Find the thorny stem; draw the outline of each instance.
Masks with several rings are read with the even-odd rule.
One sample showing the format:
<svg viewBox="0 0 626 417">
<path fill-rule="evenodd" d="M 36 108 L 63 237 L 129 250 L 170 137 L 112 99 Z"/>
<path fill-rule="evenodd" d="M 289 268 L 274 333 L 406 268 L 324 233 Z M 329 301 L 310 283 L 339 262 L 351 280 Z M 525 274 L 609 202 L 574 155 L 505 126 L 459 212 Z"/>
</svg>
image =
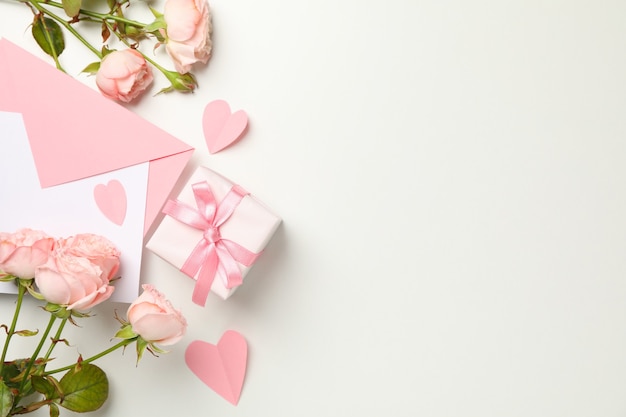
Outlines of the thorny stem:
<svg viewBox="0 0 626 417">
<path fill-rule="evenodd" d="M 3 368 L 10 341 L 15 332 L 15 330 L 22 303 L 26 289 L 25 286 L 18 284 L 18 295 L 15 309 L 11 325 L 7 333 L 1 357 L 0 358 L 0 374 Z"/>
<path fill-rule="evenodd" d="M 105 21 L 112 20 L 117 22 L 126 24 L 141 28 L 148 26 L 141 22 L 129 19 L 123 17 L 108 13 L 101 13 L 89 10 L 84 9 L 80 9 L 79 14 L 80 15 L 86 16 L 98 19 L 101 21 Z M 42 1 L 47 5 L 52 6 L 58 8 L 63 8 L 62 3 L 50 0 Z M 30 3 L 37 0 L 15 0 L 22 3 Z"/>
<path fill-rule="evenodd" d="M 89 363 L 94 361 L 120 348 L 128 345 L 136 341 L 138 337 L 135 337 L 130 339 L 125 339 L 121 341 L 115 345 L 87 359 L 83 359 L 81 363 Z M 74 368 L 77 364 L 73 364 L 67 366 L 49 371 L 44 372 L 43 375 L 49 375 L 53 374 Z"/>
<path fill-rule="evenodd" d="M 47 360 L 50 356 L 53 350 L 60 339 L 62 331 L 63 331 L 64 327 L 68 320 L 68 318 L 64 318 L 59 325 L 59 326 L 55 335 L 52 340 L 51 344 L 45 356 L 44 357 L 44 361 Z"/>
<path fill-rule="evenodd" d="M 80 14 L 91 17 L 96 18 L 102 21 L 109 20 L 113 20 L 117 22 L 126 24 L 142 28 L 146 26 L 146 24 L 109 13 L 109 14 L 100 13 L 84 9 L 80 9 L 79 16 Z M 45 3 L 58 8 L 63 8 L 62 4 L 54 1 L 49 0 Z M 31 1 L 29 0 L 19 0 L 22 1 Z"/>
<path fill-rule="evenodd" d="M 22 393 L 27 382 L 29 378 L 29 374 L 47 338 L 57 317 L 53 314 L 51 314 L 50 319 L 47 326 L 35 351 L 32 356 L 28 361 L 20 387 L 19 392 Z M 16 400 L 15 404 L 19 403 Z"/>
</svg>

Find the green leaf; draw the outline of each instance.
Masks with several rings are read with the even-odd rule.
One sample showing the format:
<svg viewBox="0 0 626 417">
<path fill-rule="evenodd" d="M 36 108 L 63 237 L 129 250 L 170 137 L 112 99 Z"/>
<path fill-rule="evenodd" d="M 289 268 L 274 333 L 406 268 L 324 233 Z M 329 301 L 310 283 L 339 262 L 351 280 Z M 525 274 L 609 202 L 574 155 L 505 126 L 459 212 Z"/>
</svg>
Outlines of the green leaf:
<svg viewBox="0 0 626 417">
<path fill-rule="evenodd" d="M 117 50 L 113 49 L 109 49 L 106 45 L 103 45 L 103 46 L 101 49 L 102 56 L 103 58 L 109 54 Z"/>
<path fill-rule="evenodd" d="M 137 354 L 137 364 L 140 361 L 146 348 L 148 348 L 149 343 L 142 338 L 140 336 L 137 340 L 136 350 Z"/>
<path fill-rule="evenodd" d="M 158 42 L 162 43 L 166 41 L 165 32 L 167 25 L 165 21 L 164 15 L 160 14 L 155 10 L 151 8 L 151 10 L 155 16 L 156 19 L 151 23 L 147 25 L 142 29 L 144 33 L 151 34 L 158 40 Z"/>
<path fill-rule="evenodd" d="M 167 26 L 163 18 L 160 19 L 158 19 L 151 23 L 146 26 L 143 30 L 148 33 L 152 32 L 157 31 L 160 29 L 165 29 Z"/>
<path fill-rule="evenodd" d="M 32 330 L 17 330 L 19 331 L 15 331 L 14 334 L 21 336 L 27 337 L 34 336 L 38 334 L 38 330 L 30 331 Z"/>
<path fill-rule="evenodd" d="M 80 370 L 71 370 L 63 376 L 59 382 L 64 397 L 59 401 L 59 405 L 69 410 L 77 412 L 86 412 L 93 411 L 101 407 L 108 397 L 108 392 L 109 384 L 105 372 L 95 365 L 86 363 L 88 364 L 82 364 Z"/>
<path fill-rule="evenodd" d="M 43 307 L 44 310 L 52 314 L 58 318 L 63 319 L 71 318 L 70 317 L 73 312 L 69 310 L 67 310 L 66 306 L 62 306 L 57 304 L 48 302 L 45 307 Z"/>
<path fill-rule="evenodd" d="M 62 0 L 63 9 L 68 16 L 72 18 L 76 17 L 79 14 L 81 7 L 82 0 Z"/>
<path fill-rule="evenodd" d="M 59 398 L 60 395 L 58 383 L 50 376 L 43 377 L 45 376 L 32 375 L 31 380 L 34 390 L 44 395 L 46 399 L 52 399 Z"/>
<path fill-rule="evenodd" d="M 161 44 L 166 42 L 166 39 L 161 32 L 157 30 L 158 31 L 149 32 L 155 37 L 158 42 L 155 46 L 154 49 L 155 51 L 160 45 Z"/>
<path fill-rule="evenodd" d="M 13 395 L 10 390 L 4 382 L 0 380 L 0 417 L 4 417 L 8 416 L 11 411 L 13 404 Z"/>
<path fill-rule="evenodd" d="M 28 376 L 26 376 L 26 370 L 31 359 L 19 359 L 8 363 L 5 362 L 5 365 L 2 372 L 2 376 L 9 387 L 13 389 L 21 389 L 21 396 L 24 397 L 34 393 L 35 391 L 32 385 L 32 377 L 35 375 L 40 375 L 43 373 L 46 363 L 50 360 L 39 359 L 35 361 L 30 369 Z M 22 388 L 22 381 L 26 377 L 26 382 Z"/>
<path fill-rule="evenodd" d="M 150 10 L 154 16 L 158 19 L 163 17 L 164 15 L 155 9 L 151 7 L 149 7 Z"/>
<path fill-rule="evenodd" d="M 126 324 L 116 333 L 114 337 L 116 338 L 123 339 L 130 339 L 137 338 L 138 334 L 134 332 L 131 325 L 130 324 Z"/>
<path fill-rule="evenodd" d="M 2 379 L 9 388 L 16 390 L 21 388 L 21 384 L 25 374 L 25 368 L 30 359 L 18 359 L 10 362 L 5 362 L 2 371 Z M 24 396 L 30 395 L 34 392 L 29 377 L 21 393 Z M 31 370 L 31 374 L 40 370 L 40 366 L 35 365 Z"/>
<path fill-rule="evenodd" d="M 15 280 L 16 278 L 15 276 L 8 274 L 7 274 L 0 272 L 0 282 L 10 282 Z"/>
<path fill-rule="evenodd" d="M 32 34 L 38 44 L 44 52 L 53 57 L 58 57 L 63 51 L 65 47 L 64 39 L 62 29 L 55 21 L 40 14 L 39 14 L 34 17 L 32 28 Z"/>
<path fill-rule="evenodd" d="M 84 72 L 88 74 L 93 75 L 98 72 L 98 71 L 100 68 L 100 61 L 96 61 L 98 62 L 93 62 L 85 67 L 81 72 Z"/>
<path fill-rule="evenodd" d="M 32 285 L 26 287 L 30 295 L 34 297 L 34 298 L 38 300 L 43 301 L 44 299 L 43 295 L 42 295 L 36 291 L 35 290 Z"/>
<path fill-rule="evenodd" d="M 59 407 L 54 403 L 50 403 L 49 405 L 50 409 L 50 417 L 58 417 L 60 413 L 59 411 Z"/>
<path fill-rule="evenodd" d="M 12 380 L 20 375 L 21 371 L 17 364 L 13 361 L 14 362 L 5 362 L 1 374 L 2 380 L 7 382 L 10 387 L 13 387 L 13 385 L 17 385 L 14 387 L 18 387 L 21 380 L 17 381 L 17 384 L 13 384 Z"/>
</svg>

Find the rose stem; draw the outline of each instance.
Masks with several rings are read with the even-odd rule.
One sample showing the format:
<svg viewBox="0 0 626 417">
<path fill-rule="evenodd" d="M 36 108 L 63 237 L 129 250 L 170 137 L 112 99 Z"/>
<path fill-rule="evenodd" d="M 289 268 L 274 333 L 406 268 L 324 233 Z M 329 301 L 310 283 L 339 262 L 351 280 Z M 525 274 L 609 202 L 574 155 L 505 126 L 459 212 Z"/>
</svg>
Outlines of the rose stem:
<svg viewBox="0 0 626 417">
<path fill-rule="evenodd" d="M 42 336 L 40 342 L 32 356 L 29 360 L 26 367 L 24 376 L 21 383 L 20 387 L 19 392 L 22 393 L 27 381 L 29 378 L 29 374 L 32 367 L 48 336 L 54 323 L 57 318 L 54 314 L 51 314 L 47 327 Z"/>
<path fill-rule="evenodd" d="M 7 332 L 7 336 L 4 345 L 1 357 L 0 358 L 0 372 L 2 371 L 4 364 L 9 345 L 11 339 L 14 334 L 17 321 L 21 307 L 26 288 L 18 283 L 18 295 L 15 309 L 14 314 L 10 328 Z"/>
<path fill-rule="evenodd" d="M 51 354 L 57 343 L 60 339 L 62 331 L 63 331 L 64 327 L 68 320 L 68 318 L 64 318 L 59 325 L 59 326 L 50 346 L 45 356 L 44 357 L 44 361 L 48 359 Z"/>
<path fill-rule="evenodd" d="M 123 347 L 135 341 L 137 337 L 129 339 L 125 339 L 113 346 L 87 359 L 83 359 L 80 363 L 89 363 L 94 361 L 116 350 L 121 347 Z M 73 364 L 67 366 L 49 371 L 44 372 L 43 375 L 49 375 L 53 374 L 67 370 L 71 369 L 77 364 Z"/>
<path fill-rule="evenodd" d="M 111 20 L 130 25 L 141 28 L 147 26 L 146 24 L 133 20 L 111 14 L 106 14 L 88 10 L 84 9 L 80 9 L 79 14 L 90 17 L 98 19 L 101 21 L 107 20 Z M 63 8 L 62 3 L 50 0 L 49 0 L 44 3 L 57 8 Z M 33 0 L 16 0 L 23 3 L 27 3 Z"/>
</svg>

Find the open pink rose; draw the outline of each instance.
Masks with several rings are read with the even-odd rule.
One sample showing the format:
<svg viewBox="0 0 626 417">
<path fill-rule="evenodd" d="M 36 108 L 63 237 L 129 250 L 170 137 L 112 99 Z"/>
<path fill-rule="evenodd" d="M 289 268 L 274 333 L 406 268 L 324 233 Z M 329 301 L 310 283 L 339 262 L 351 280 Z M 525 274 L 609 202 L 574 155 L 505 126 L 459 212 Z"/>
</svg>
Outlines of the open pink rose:
<svg viewBox="0 0 626 417">
<path fill-rule="evenodd" d="M 103 274 L 109 281 L 112 280 L 119 269 L 120 261 L 120 252 L 111 241 L 101 236 L 87 233 L 85 234 L 80 234 L 64 239 L 59 240 L 57 245 L 63 248 L 64 252 L 72 255 L 85 258 L 101 268 Z"/>
<path fill-rule="evenodd" d="M 166 24 L 166 49 L 173 61 L 177 72 L 184 74 L 189 72 L 191 65 L 197 62 L 207 63 L 211 55 L 212 44 L 211 37 L 212 29 L 209 5 L 206 0 L 167 0 L 164 6 L 164 17 Z"/>
<path fill-rule="evenodd" d="M 0 271 L 20 278 L 27 279 L 34 278 L 36 268 L 46 262 L 54 246 L 55 240 L 41 231 L 29 229 L 21 229 L 14 233 L 0 233 Z"/>
<path fill-rule="evenodd" d="M 151 69 L 144 58 L 138 51 L 131 49 L 124 49 L 126 50 L 114 51 L 104 57 L 96 74 L 96 83 L 102 94 L 111 99 L 128 103 L 140 95 L 153 82 L 153 77 Z"/>
<path fill-rule="evenodd" d="M 134 332 L 150 343 L 154 343 L 166 346 L 174 344 L 180 340 L 184 335 L 186 331 L 187 323 L 181 312 L 173 308 L 170 302 L 158 291 L 152 286 L 147 284 L 142 286 L 144 291 L 129 307 L 127 313 L 127 317 Z"/>
<path fill-rule="evenodd" d="M 78 235 L 72 238 L 60 240 L 57 246 L 46 263 L 35 270 L 35 282 L 39 291 L 48 302 L 64 306 L 69 310 L 83 311 L 91 308 L 109 298 L 114 291 L 114 287 L 110 285 L 110 279 L 119 267 L 119 252 L 104 238 L 91 235 Z"/>
</svg>

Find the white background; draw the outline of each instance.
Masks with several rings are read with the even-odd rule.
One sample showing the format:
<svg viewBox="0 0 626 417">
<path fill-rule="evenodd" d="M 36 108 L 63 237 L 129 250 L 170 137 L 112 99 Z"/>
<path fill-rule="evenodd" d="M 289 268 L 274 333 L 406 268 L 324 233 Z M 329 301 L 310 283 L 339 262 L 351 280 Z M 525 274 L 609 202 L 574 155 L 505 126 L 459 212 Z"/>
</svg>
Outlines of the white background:
<svg viewBox="0 0 626 417">
<path fill-rule="evenodd" d="M 146 358 L 135 368 L 133 351 L 113 354 L 99 362 L 111 379 L 111 400 L 94 416 L 349 416 L 604 416 L 626 415 L 626 142 L 626 29 L 624 1 L 558 0 L 499 1 L 491 0 L 286 1 L 216 0 L 212 2 L 215 50 L 209 66 L 197 70 L 200 87 L 195 94 L 149 97 L 127 107 L 198 149 L 182 179 L 202 163 L 246 187 L 283 217 L 285 221 L 241 289 L 225 303 L 213 295 L 204 309 L 190 303 L 192 282 L 151 253 L 145 251 L 143 281 L 157 285 L 189 319 L 188 336 L 167 355 Z M 216 342 L 227 328 L 241 332 L 250 344 L 249 368 L 240 403 L 236 408 L 208 389 L 184 366 L 184 348 L 194 339 Z M 240 143 L 214 156 L 206 152 L 200 121 L 205 104 L 219 98 L 250 114 L 250 130 Z M 107 346 L 116 328 L 112 309 L 123 315 L 125 305 L 106 305 L 67 334 L 74 346 L 57 351 L 89 355 Z M 30 10 L 9 0 L 0 0 L 0 34 L 43 58 L 28 32 Z M 71 39 L 62 60 L 79 81 L 94 87 L 93 80 L 77 73 L 93 58 Z M 46 316 L 29 303 L 23 322 L 42 327 Z M 12 296 L 1 296 L 4 322 L 9 321 Z M 12 351 L 27 352 L 27 339 Z M 151 93 L 166 85 L 159 77 Z"/>
</svg>

